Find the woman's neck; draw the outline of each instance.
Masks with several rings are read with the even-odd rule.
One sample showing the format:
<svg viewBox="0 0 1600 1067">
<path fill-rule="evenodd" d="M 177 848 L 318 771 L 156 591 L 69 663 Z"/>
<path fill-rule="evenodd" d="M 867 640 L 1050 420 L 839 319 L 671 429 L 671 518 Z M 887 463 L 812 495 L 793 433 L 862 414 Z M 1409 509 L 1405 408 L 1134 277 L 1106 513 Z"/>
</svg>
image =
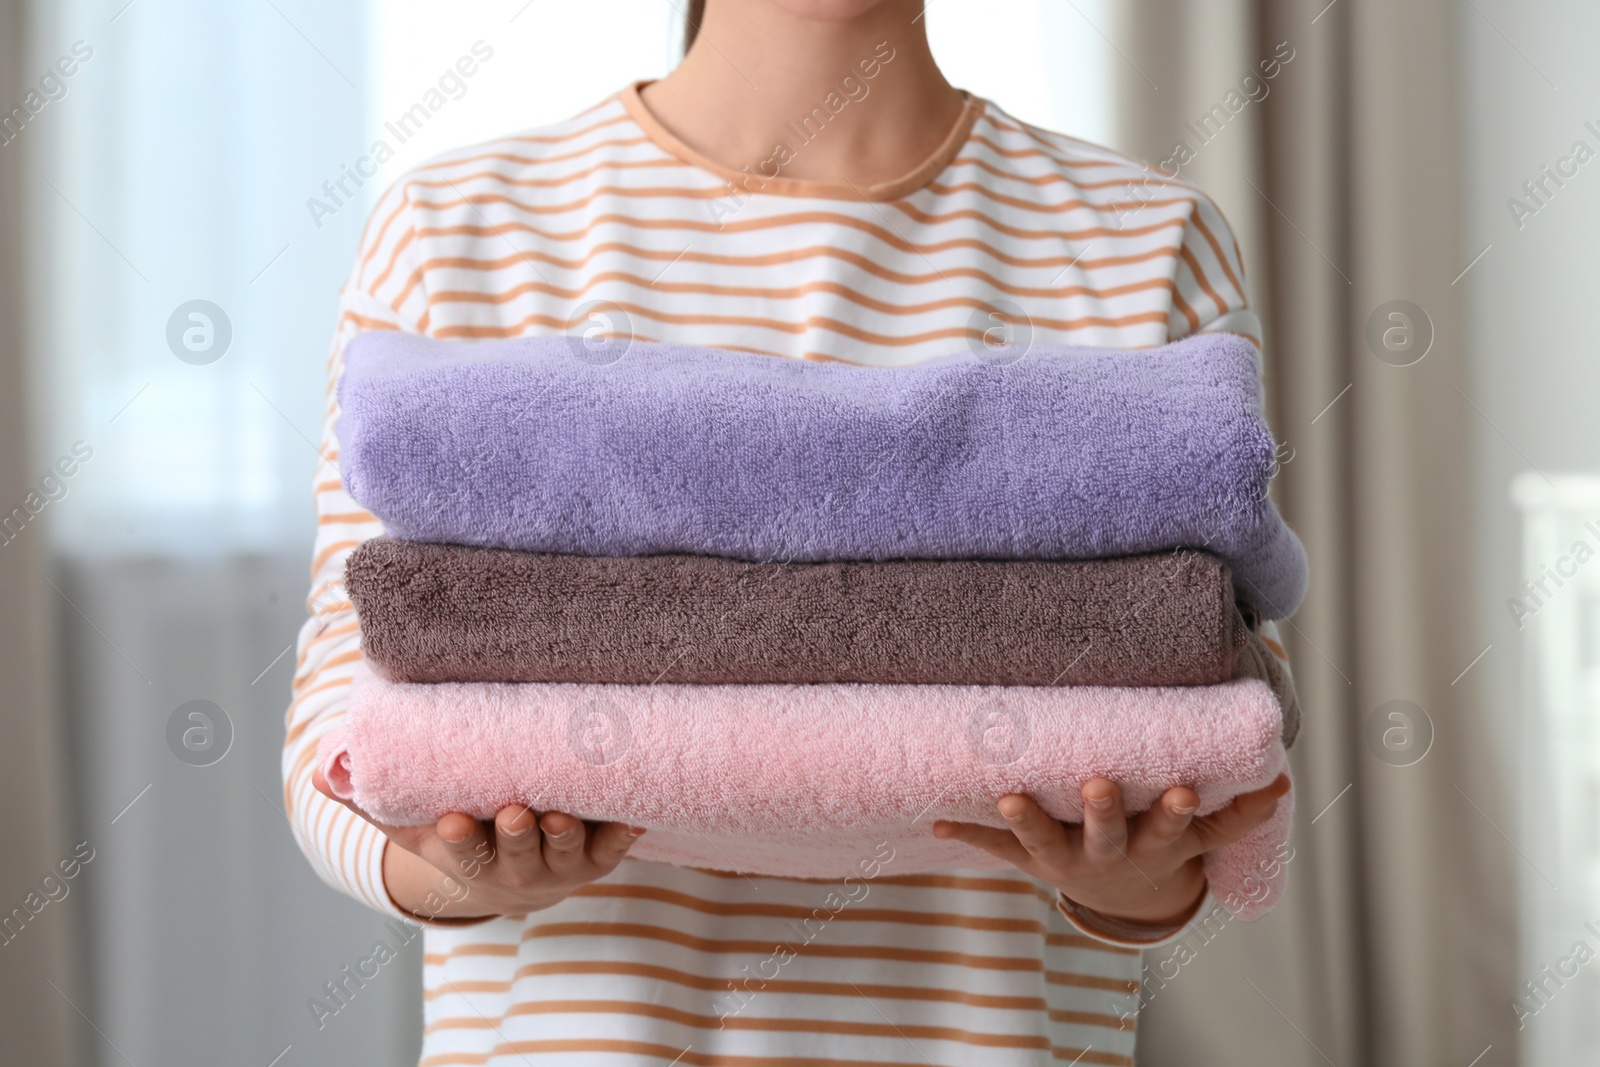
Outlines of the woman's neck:
<svg viewBox="0 0 1600 1067">
<path fill-rule="evenodd" d="M 711 0 L 693 46 L 675 71 L 644 89 L 642 99 L 656 119 L 683 142 L 712 160 L 734 170 L 771 160 L 778 143 L 789 149 L 781 174 L 786 178 L 868 186 L 902 176 L 935 151 L 961 114 L 965 99 L 939 71 L 928 45 L 920 0 L 886 0 L 851 20 L 799 16 L 774 0 Z"/>
</svg>

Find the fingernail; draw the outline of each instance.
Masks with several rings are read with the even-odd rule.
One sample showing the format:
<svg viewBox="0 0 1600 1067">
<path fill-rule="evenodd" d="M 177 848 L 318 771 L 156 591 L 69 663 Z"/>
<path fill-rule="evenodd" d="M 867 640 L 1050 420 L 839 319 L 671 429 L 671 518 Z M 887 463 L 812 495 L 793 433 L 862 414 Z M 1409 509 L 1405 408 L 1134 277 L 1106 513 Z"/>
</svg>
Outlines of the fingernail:
<svg viewBox="0 0 1600 1067">
<path fill-rule="evenodd" d="M 1089 805 L 1098 810 L 1105 810 L 1110 808 L 1113 804 L 1111 797 L 1090 797 L 1085 799 Z"/>
<path fill-rule="evenodd" d="M 509 824 L 502 828 L 502 832 L 507 836 L 514 837 L 519 837 L 524 836 L 532 829 L 534 824 L 532 822 L 519 828 Z"/>
<path fill-rule="evenodd" d="M 1197 810 L 1195 806 L 1187 805 L 1174 805 L 1171 809 L 1174 814 L 1181 815 L 1188 815 Z"/>
<path fill-rule="evenodd" d="M 646 827 L 630 826 L 628 829 L 629 834 L 634 837 L 642 836 L 646 831 Z"/>
</svg>

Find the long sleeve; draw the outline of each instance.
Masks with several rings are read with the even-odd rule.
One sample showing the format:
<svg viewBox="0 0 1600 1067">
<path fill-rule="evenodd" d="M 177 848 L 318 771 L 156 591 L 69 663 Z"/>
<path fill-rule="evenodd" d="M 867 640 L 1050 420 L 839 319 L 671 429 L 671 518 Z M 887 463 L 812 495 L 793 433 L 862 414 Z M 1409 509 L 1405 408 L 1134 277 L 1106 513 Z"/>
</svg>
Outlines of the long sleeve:
<svg viewBox="0 0 1600 1067">
<path fill-rule="evenodd" d="M 340 297 L 338 322 L 329 360 L 326 405 L 313 484 L 317 519 L 307 620 L 301 628 L 282 759 L 285 807 L 297 840 L 318 874 L 330 885 L 389 915 L 411 918 L 394 906 L 383 885 L 382 864 L 385 837 L 370 825 L 316 791 L 311 782 L 318 740 L 345 715 L 353 670 L 362 657 L 356 612 L 345 593 L 343 576 L 346 557 L 360 542 L 382 532 L 380 523 L 347 495 L 340 477 L 335 429 L 338 412 L 336 391 L 347 343 L 363 331 L 382 329 L 418 332 L 418 324 L 426 322 L 427 297 L 413 279 L 421 277 L 416 236 L 408 217 L 408 198 L 403 179 L 381 199 L 367 225 L 356 262 Z"/>
<path fill-rule="evenodd" d="M 1197 191 L 1178 252 L 1173 282 L 1173 304 L 1168 336 L 1172 341 L 1195 333 L 1223 331 L 1243 335 L 1261 349 L 1263 332 L 1260 319 L 1251 306 L 1240 249 L 1225 217 L 1210 198 Z"/>
</svg>

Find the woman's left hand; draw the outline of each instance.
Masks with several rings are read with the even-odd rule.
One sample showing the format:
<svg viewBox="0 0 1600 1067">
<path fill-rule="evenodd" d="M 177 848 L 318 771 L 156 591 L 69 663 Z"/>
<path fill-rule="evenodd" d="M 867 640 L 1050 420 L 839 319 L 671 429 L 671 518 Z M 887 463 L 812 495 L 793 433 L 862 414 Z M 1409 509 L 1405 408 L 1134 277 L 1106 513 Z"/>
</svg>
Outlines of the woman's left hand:
<svg viewBox="0 0 1600 1067">
<path fill-rule="evenodd" d="M 932 829 L 937 838 L 961 841 L 993 854 L 1056 888 L 1073 903 L 1110 918 L 1157 926 L 1174 926 L 1188 918 L 1206 889 L 1201 855 L 1239 839 L 1269 819 L 1290 785 L 1286 774 L 1259 791 L 1240 795 L 1228 806 L 1203 818 L 1194 817 L 1200 798 L 1186 786 L 1170 789 L 1147 811 L 1131 819 L 1125 813 L 1118 785 L 1106 779 L 1093 779 L 1083 785 L 1084 825 L 1067 825 L 1047 815 L 1029 796 L 1015 794 L 1004 796 L 996 803 L 1008 829 L 940 820 Z"/>
</svg>

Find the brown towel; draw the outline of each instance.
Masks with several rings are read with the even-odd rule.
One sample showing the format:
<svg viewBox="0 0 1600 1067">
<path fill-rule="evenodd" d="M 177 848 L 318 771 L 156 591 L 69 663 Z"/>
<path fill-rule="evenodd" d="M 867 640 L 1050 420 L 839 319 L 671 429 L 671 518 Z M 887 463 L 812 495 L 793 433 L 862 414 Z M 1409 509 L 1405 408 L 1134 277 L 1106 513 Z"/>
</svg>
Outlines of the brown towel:
<svg viewBox="0 0 1600 1067">
<path fill-rule="evenodd" d="M 586 557 L 410 542 L 380 536 L 361 545 L 347 561 L 346 584 L 359 615 L 365 653 L 377 671 L 396 682 L 808 683 L 823 682 L 1032 685 L 1199 685 L 1228 681 L 1251 634 L 1233 601 L 1229 569 L 1216 557 L 1191 551 L 1077 562 L 908 561 L 805 564 L 757 564 L 703 556 Z"/>
</svg>

